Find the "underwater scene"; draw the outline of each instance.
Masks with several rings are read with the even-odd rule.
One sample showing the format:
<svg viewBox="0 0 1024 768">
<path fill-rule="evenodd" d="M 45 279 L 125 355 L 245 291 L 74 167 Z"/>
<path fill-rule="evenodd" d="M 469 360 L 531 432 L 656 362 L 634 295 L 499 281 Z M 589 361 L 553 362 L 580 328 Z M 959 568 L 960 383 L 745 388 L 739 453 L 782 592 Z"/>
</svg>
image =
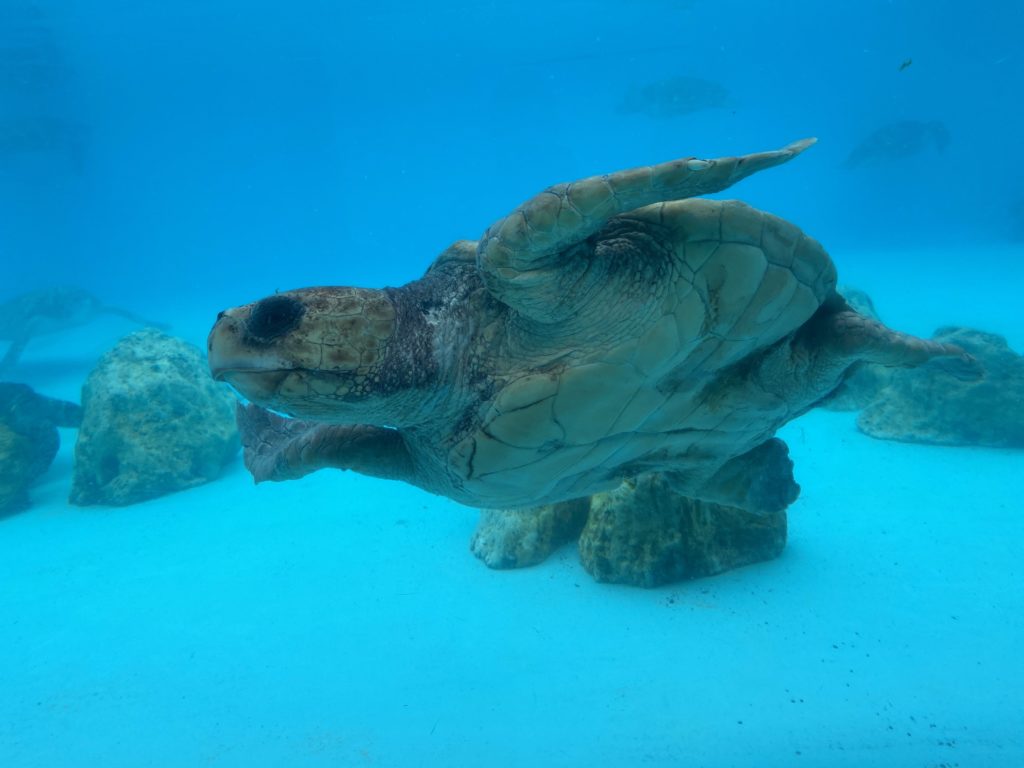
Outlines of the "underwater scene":
<svg viewBox="0 0 1024 768">
<path fill-rule="evenodd" d="M 0 764 L 3 768 L 189 766 L 576 768 L 580 766 L 1018 768 L 1024 763 L 1024 182 L 1021 163 L 1024 4 L 1016 2 L 650 0 L 398 1 L 0 0 Z"/>
</svg>

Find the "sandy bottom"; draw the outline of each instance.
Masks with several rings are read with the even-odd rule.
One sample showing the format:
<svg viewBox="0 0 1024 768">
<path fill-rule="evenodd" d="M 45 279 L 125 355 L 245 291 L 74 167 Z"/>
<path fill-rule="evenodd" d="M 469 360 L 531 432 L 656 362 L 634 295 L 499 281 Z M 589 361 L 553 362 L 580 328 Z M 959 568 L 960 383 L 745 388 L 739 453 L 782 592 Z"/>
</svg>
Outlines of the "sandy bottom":
<svg viewBox="0 0 1024 768">
<path fill-rule="evenodd" d="M 490 572 L 467 552 L 477 513 L 405 486 L 330 471 L 296 482 L 255 488 L 239 463 L 218 483 L 125 509 L 68 507 L 73 431 L 27 513 L 0 520 L 0 766 L 161 766 L 464 766 L 574 768 L 581 766 L 861 766 L 1019 768 L 1024 762 L 1024 460 L 1021 453 L 902 445 L 875 441 L 857 433 L 852 414 L 814 412 L 785 428 L 804 492 L 790 511 L 790 544 L 781 559 L 700 581 L 650 591 L 596 584 L 579 566 L 573 546 L 536 568 L 517 572 Z M 45 393 L 73 397 L 87 366 L 66 377 L 69 350 L 90 360 L 93 335 L 61 348 L 65 360 L 48 370 L 46 343 L 26 358 L 24 371 L 51 382 Z M 210 319 L 202 314 L 184 336 L 199 336 Z M 915 331 L 929 332 L 932 318 L 917 314 Z"/>
</svg>

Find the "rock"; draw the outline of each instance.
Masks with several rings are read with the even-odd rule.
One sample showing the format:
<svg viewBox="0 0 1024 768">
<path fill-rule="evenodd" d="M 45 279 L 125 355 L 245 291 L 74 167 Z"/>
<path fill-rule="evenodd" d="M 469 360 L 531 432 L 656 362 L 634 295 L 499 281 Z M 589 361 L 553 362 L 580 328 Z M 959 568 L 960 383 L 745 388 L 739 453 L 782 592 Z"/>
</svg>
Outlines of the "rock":
<svg viewBox="0 0 1024 768">
<path fill-rule="evenodd" d="M 78 505 L 128 505 L 201 484 L 217 478 L 240 447 L 234 416 L 235 398 L 227 387 L 210 379 L 204 358 L 197 347 L 150 328 L 130 334 L 103 356 L 83 386 L 84 417 L 76 446 L 71 502 Z"/>
<path fill-rule="evenodd" d="M 0 516 L 23 510 L 29 506 L 28 488 L 49 468 L 59 448 L 59 436 L 57 427 L 77 427 L 81 419 L 81 409 L 76 404 L 41 396 L 24 384 L 2 382 L 0 386 Z"/>
<path fill-rule="evenodd" d="M 823 408 L 836 411 L 849 411 L 860 410 L 872 402 L 890 381 L 895 369 L 875 364 L 859 363 L 852 367 L 844 380 L 828 398 L 820 404 Z M 852 308 L 861 314 L 876 320 L 881 320 L 869 295 L 860 289 L 847 286 L 841 286 L 836 289 Z"/>
<path fill-rule="evenodd" d="M 674 492 L 660 476 L 648 475 L 610 492 L 595 495 L 591 501 L 589 518 L 579 540 L 580 557 L 586 570 L 598 581 L 653 587 L 681 580 L 707 576 L 752 563 L 777 557 L 785 549 L 787 518 L 785 510 L 764 516 L 755 515 L 741 510 L 686 498 Z"/>
<path fill-rule="evenodd" d="M 955 359 L 934 360 L 914 369 L 900 369 L 894 372 L 891 381 L 859 415 L 857 425 L 863 432 L 877 438 L 946 445 L 966 445 L 1011 448 L 1024 448 L 1024 359 L 1010 348 L 1003 337 L 974 329 L 949 327 L 937 330 L 934 338 L 943 342 L 957 344 L 974 356 L 983 371 L 983 376 L 965 376 Z"/>
<path fill-rule="evenodd" d="M 14 430 L 5 422 L 0 419 L 0 517 L 24 510 L 30 505 L 28 488 L 49 466 L 58 450 L 58 443 L 51 438 L 51 433 L 47 431 L 35 438 L 25 435 Z M 56 436 L 55 429 L 52 436 Z"/>
<path fill-rule="evenodd" d="M 586 522 L 589 509 L 589 500 L 585 498 L 538 507 L 514 510 L 483 510 L 471 543 L 471 551 L 491 568 L 502 569 L 524 567 L 540 563 L 559 547 L 577 538 Z"/>
<path fill-rule="evenodd" d="M 578 537 L 580 558 L 587 571 L 599 581 L 649 587 L 711 575 L 740 566 L 777 557 L 785 547 L 787 523 L 786 510 L 761 516 L 733 508 L 688 498 L 676 493 L 660 475 L 650 475 L 625 483 L 616 490 L 573 501 L 529 509 L 484 511 L 470 546 L 473 552 L 491 568 L 519 568 L 539 563 L 561 545 Z M 790 501 L 798 491 L 788 470 L 784 473 L 791 487 L 787 497 Z"/>
</svg>

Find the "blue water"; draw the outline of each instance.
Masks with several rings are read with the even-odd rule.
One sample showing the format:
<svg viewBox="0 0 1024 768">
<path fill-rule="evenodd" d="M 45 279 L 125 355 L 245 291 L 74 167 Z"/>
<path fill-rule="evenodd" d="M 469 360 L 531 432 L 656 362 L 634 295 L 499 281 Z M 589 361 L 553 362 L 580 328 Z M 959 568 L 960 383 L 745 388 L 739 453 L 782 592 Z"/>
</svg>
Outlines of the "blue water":
<svg viewBox="0 0 1024 768">
<path fill-rule="evenodd" d="M 165 318 L 197 344 L 219 310 L 305 284 L 396 285 L 415 278 L 451 240 L 478 237 L 487 225 L 548 184 L 687 155 L 711 157 L 775 148 L 812 134 L 820 143 L 794 162 L 751 178 L 727 193 L 796 222 L 832 251 L 843 281 L 869 288 L 889 323 L 922 335 L 953 321 L 981 326 L 1024 348 L 1024 326 L 1017 303 L 1024 278 L 1020 137 L 1024 134 L 1024 4 L 1017 2 L 740 2 L 736 0 L 292 3 L 0 0 L 0 299 L 57 283 L 83 286 L 109 302 Z M 840 677 L 821 672 L 799 637 L 827 637 L 849 612 L 829 602 L 794 614 L 819 568 L 837 591 L 863 577 L 885 605 L 905 577 L 880 558 L 866 577 L 845 543 L 868 549 L 876 539 L 851 523 L 866 511 L 851 495 L 836 524 L 812 515 L 779 563 L 680 588 L 692 615 L 667 615 L 664 596 L 591 584 L 570 553 L 544 571 L 489 573 L 464 550 L 474 515 L 403 487 L 326 475 L 272 490 L 252 489 L 238 466 L 219 484 L 131 509 L 100 514 L 67 507 L 68 446 L 35 496 L 36 509 L 0 523 L 0 766 L 387 765 L 789 765 L 1024 766 L 1020 607 L 1021 459 L 1008 453 L 901 452 L 878 462 L 906 461 L 909 492 L 869 511 L 910 520 L 900 542 L 936 544 L 922 556 L 940 575 L 908 577 L 918 591 L 891 609 L 912 625 L 921 604 L 929 631 L 908 640 L 905 625 L 875 618 L 868 602 L 855 609 L 879 661 L 848 699 Z M 73 398 L 95 358 L 129 328 L 104 321 L 63 339 L 40 340 L 13 375 L 44 392 Z M 716 81 L 729 91 L 729 104 L 664 119 L 617 109 L 630 88 L 682 76 Z M 880 126 L 910 120 L 942 122 L 950 143 L 870 167 L 842 168 L 848 153 Z M 847 483 L 837 443 L 876 458 L 883 451 L 834 414 L 807 423 L 815 444 L 793 452 L 828 482 Z M 790 714 L 774 653 L 817 701 L 818 715 Z M 953 536 L 985 482 L 989 532 L 973 532 L 967 556 Z M 885 729 L 939 710 L 941 739 L 924 735 L 895 747 Z M 4 127 L 29 124 L 55 143 L 41 148 L 4 144 Z M 935 465 L 976 468 L 953 489 L 932 487 Z M 946 612 L 944 592 L 974 623 L 945 636 Z M 841 503 L 805 478 L 802 505 Z M 767 720 L 733 712 L 737 689 Z M 758 626 L 787 625 L 766 650 Z M 777 578 L 792 601 L 774 603 L 767 583 Z M 290 591 L 260 598 L 282 584 L 259 569 L 275 567 Z M 938 504 L 949 518 L 912 517 Z M 698 668 L 686 687 L 678 667 Z M 735 731 L 744 718 L 756 736 Z"/>
<path fill-rule="evenodd" d="M 1024 119 L 1017 102 L 1024 71 L 1019 35 L 1024 16 L 1020 3 L 892 2 L 835 3 L 645 2 L 630 4 L 584 2 L 421 4 L 76 2 L 53 3 L 3 0 L 13 28 L 21 5 L 36 7 L 65 74 L 42 93 L 14 93 L 0 101 L 0 116 L 39 111 L 87 126 L 90 134 L 78 176 L 49 156 L 0 157 L 1 238 L 12 259 L 5 259 L 5 287 L 47 285 L 55 276 L 113 296 L 199 292 L 248 298 L 271 289 L 335 281 L 369 285 L 405 282 L 454 238 L 474 238 L 494 219 L 549 183 L 690 154 L 713 156 L 775 147 L 806 135 L 819 135 L 822 144 L 795 166 L 747 182 L 733 193 L 794 220 L 832 248 L 930 244 L 972 246 L 1006 237 L 1011 199 L 1024 195 L 1014 157 Z M 945 154 L 925 153 L 897 165 L 852 173 L 836 169 L 851 148 L 880 125 L 904 119 L 943 120 L 952 137 Z M 627 87 L 680 75 L 716 80 L 729 89 L 735 106 L 667 120 L 616 114 Z"/>
</svg>

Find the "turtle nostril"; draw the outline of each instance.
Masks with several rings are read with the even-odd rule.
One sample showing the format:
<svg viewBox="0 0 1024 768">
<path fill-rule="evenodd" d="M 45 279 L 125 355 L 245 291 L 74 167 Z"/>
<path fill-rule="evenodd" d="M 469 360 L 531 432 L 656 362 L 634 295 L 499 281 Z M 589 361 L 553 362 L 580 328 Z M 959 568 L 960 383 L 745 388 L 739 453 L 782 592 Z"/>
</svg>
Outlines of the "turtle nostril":
<svg viewBox="0 0 1024 768">
<path fill-rule="evenodd" d="M 226 314 L 226 312 L 224 311 L 219 311 L 217 315 L 216 320 L 218 321 L 222 319 Z"/>
<path fill-rule="evenodd" d="M 254 306 L 247 324 L 248 333 L 257 340 L 268 341 L 285 334 L 297 326 L 305 311 L 303 304 L 297 300 L 283 295 L 275 295 L 257 302 Z"/>
</svg>

